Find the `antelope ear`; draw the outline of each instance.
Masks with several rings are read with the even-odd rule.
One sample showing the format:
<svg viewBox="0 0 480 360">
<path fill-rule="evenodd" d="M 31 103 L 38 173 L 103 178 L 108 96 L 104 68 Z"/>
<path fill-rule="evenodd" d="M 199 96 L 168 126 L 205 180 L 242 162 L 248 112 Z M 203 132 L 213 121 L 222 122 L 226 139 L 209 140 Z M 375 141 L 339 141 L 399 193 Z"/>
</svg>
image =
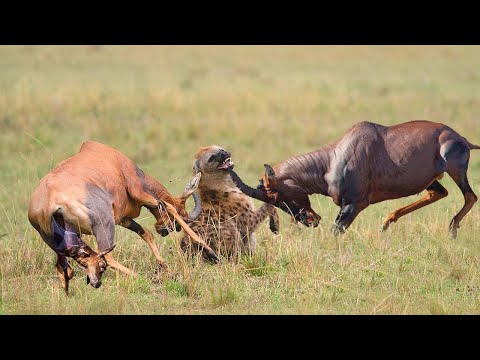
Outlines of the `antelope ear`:
<svg viewBox="0 0 480 360">
<path fill-rule="evenodd" d="M 80 247 L 78 251 L 78 255 L 84 257 L 89 257 L 90 255 L 90 253 L 85 250 L 84 247 Z"/>
<path fill-rule="evenodd" d="M 201 177 L 201 172 L 198 172 L 189 182 L 185 188 L 183 192 L 180 197 L 180 198 L 185 199 L 189 197 L 198 187 Z"/>
<path fill-rule="evenodd" d="M 276 184 L 276 177 L 274 169 L 269 165 L 268 164 L 264 164 L 265 169 L 264 182 L 264 186 L 268 188 L 269 187 Z"/>
<path fill-rule="evenodd" d="M 98 252 L 98 256 L 103 256 L 109 253 L 115 248 L 116 244 L 113 245 L 113 246 L 106 250 L 102 251 L 99 254 Z"/>
</svg>

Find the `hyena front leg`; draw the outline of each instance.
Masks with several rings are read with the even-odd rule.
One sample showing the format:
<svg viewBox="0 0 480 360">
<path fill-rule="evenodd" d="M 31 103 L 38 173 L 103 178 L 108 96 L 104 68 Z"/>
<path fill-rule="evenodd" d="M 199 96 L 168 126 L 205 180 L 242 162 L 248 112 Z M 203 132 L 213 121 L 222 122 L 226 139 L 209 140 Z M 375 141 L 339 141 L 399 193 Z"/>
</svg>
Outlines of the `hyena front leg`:
<svg viewBox="0 0 480 360">
<path fill-rule="evenodd" d="M 272 206 L 271 213 L 269 219 L 269 227 L 271 231 L 275 234 L 278 234 L 279 232 L 279 216 L 277 210 L 274 206 Z"/>
<path fill-rule="evenodd" d="M 247 252 L 251 253 L 255 251 L 256 247 L 256 237 L 254 233 L 266 218 L 269 217 L 270 223 L 269 221 L 270 229 L 274 234 L 278 234 L 279 224 L 279 218 L 276 209 L 273 205 L 267 204 L 263 204 L 262 206 L 249 214 L 246 226 L 241 232 L 243 246 L 246 248 Z"/>
<path fill-rule="evenodd" d="M 249 217 L 246 226 L 248 230 L 246 231 L 250 234 L 253 234 L 267 217 L 269 217 L 269 225 L 270 229 L 273 233 L 277 234 L 279 230 L 279 217 L 276 209 L 273 205 L 265 203 L 259 208 L 252 212 Z"/>
</svg>

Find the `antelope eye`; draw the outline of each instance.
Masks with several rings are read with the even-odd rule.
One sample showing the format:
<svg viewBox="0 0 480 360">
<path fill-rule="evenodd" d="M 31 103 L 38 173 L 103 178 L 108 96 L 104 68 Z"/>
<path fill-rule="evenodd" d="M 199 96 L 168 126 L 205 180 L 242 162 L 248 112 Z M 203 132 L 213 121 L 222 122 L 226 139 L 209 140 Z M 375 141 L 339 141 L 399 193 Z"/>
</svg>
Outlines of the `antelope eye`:
<svg viewBox="0 0 480 360">
<path fill-rule="evenodd" d="M 216 155 L 212 155 L 212 157 L 211 155 L 208 161 L 208 162 L 212 162 L 214 160 L 215 156 Z"/>
</svg>

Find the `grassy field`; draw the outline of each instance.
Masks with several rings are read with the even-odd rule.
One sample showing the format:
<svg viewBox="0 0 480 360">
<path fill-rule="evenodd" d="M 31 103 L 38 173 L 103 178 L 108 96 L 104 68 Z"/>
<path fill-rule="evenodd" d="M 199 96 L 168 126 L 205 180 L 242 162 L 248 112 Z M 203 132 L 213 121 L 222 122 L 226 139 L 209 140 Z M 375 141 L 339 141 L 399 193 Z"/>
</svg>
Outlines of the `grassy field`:
<svg viewBox="0 0 480 360">
<path fill-rule="evenodd" d="M 249 184 L 256 184 L 263 171 L 263 163 L 276 164 L 288 157 L 310 151 L 335 140 L 357 121 L 368 120 L 387 125 L 415 119 L 425 119 L 447 123 L 473 143 L 480 144 L 480 46 L 263 46 L 5 46 L 0 48 L 0 251 L 0 314 L 480 314 L 480 208 L 478 203 L 463 221 L 455 242 L 448 237 L 448 223 L 463 204 L 461 192 L 447 175 L 441 182 L 450 192 L 449 197 L 403 218 L 384 234 L 378 232 L 383 219 L 393 210 L 417 200 L 421 195 L 372 205 L 359 215 L 345 236 L 334 238 L 329 231 L 338 210 L 329 197 L 311 196 L 313 206 L 323 218 L 317 229 L 292 226 L 287 215 L 281 212 L 281 233 L 273 236 L 265 223 L 257 233 L 259 248 L 255 255 L 215 266 L 198 261 L 187 263 L 176 253 L 177 234 L 164 238 L 155 233 L 156 242 L 170 267 L 169 273 L 158 273 L 155 258 L 141 238 L 117 226 L 115 258 L 141 274 L 135 279 L 108 269 L 98 290 L 86 285 L 83 270 L 72 261 L 76 275 L 70 284 L 71 295 L 66 298 L 54 269 L 55 256 L 30 225 L 27 218 L 28 201 L 39 180 L 59 162 L 77 152 L 83 140 L 95 140 L 113 146 L 132 158 L 143 170 L 158 179 L 174 194 L 179 194 L 191 176 L 192 158 L 199 147 L 217 143 L 232 152 L 238 174 Z M 480 196 L 480 151 L 472 151 L 469 176 L 473 190 Z M 153 218 L 144 210 L 138 221 L 153 231 Z"/>
</svg>

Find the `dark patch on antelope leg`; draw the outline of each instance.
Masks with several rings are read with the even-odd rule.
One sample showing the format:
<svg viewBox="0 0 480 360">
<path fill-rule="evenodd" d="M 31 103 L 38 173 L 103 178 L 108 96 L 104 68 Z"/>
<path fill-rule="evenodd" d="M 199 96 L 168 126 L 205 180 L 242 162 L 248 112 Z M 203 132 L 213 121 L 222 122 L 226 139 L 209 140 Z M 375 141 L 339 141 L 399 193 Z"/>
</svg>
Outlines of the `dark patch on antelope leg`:
<svg viewBox="0 0 480 360">
<path fill-rule="evenodd" d="M 63 215 L 62 217 L 61 212 L 57 211 L 51 218 L 52 234 L 53 242 L 55 247 L 55 251 L 60 254 L 70 257 L 76 256 L 80 248 L 87 246 L 81 239 L 80 235 L 73 226 L 63 220 Z"/>
<path fill-rule="evenodd" d="M 52 250 L 56 252 L 57 256 L 57 261 L 55 265 L 56 270 L 66 294 L 68 295 L 68 282 L 73 276 L 73 270 L 69 265 L 65 255 L 59 254 L 57 248 L 55 239 L 51 236 L 46 235 L 36 223 L 32 223 L 33 227 L 37 230 L 44 241 Z"/>
<path fill-rule="evenodd" d="M 57 273 L 61 282 L 62 286 L 64 289 L 67 295 L 68 295 L 69 291 L 69 281 L 73 276 L 73 271 L 71 267 L 69 265 L 66 256 L 59 254 L 57 254 L 57 261 L 56 265 Z"/>
<path fill-rule="evenodd" d="M 137 223 L 132 219 L 122 219 L 121 224 L 124 227 L 140 235 L 143 235 L 145 232 L 141 225 L 140 225 Z"/>
<path fill-rule="evenodd" d="M 88 209 L 95 209 L 89 214 L 90 224 L 92 231 L 96 238 L 99 252 L 109 249 L 114 245 L 114 231 L 115 223 L 113 217 L 113 196 L 108 192 L 93 184 L 86 184 L 86 191 L 87 195 L 85 204 Z"/>
<path fill-rule="evenodd" d="M 44 241 L 51 249 L 57 253 L 58 253 L 55 241 L 53 237 L 53 231 L 51 236 L 50 236 L 44 233 L 38 224 L 34 223 L 32 223 L 32 225 L 37 231 L 40 235 Z"/>
<path fill-rule="evenodd" d="M 351 224 L 359 213 L 363 208 L 358 206 L 358 204 L 347 204 L 342 207 L 338 215 L 332 228 L 332 231 L 334 235 L 342 234 Z"/>
<path fill-rule="evenodd" d="M 455 182 L 462 192 L 465 201 L 464 205 L 460 211 L 455 215 L 451 222 L 449 226 L 450 234 L 454 240 L 457 236 L 457 230 L 460 226 L 460 222 L 471 209 L 476 202 L 477 202 L 478 198 L 470 186 L 467 177 L 466 170 L 461 169 L 464 171 L 453 173 L 455 172 L 450 172 L 449 174 Z"/>
<path fill-rule="evenodd" d="M 160 253 L 154 242 L 152 233 L 148 230 L 144 229 L 141 225 L 137 223 L 132 219 L 128 218 L 124 218 L 120 223 L 120 225 L 138 234 L 142 239 L 146 241 L 154 255 L 159 262 L 162 268 L 167 268 L 167 265 Z"/>
</svg>

